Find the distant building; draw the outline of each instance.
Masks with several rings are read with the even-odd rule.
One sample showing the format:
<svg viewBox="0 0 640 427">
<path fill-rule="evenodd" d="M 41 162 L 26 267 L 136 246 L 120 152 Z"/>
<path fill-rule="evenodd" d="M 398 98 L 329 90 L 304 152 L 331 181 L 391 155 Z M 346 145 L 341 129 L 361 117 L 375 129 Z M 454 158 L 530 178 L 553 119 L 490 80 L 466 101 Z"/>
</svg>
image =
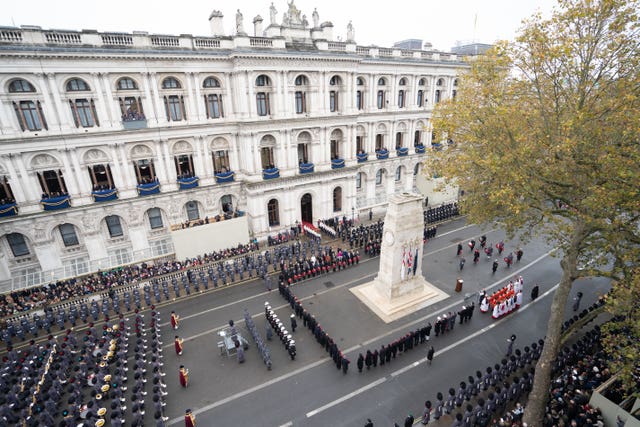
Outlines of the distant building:
<svg viewBox="0 0 640 427">
<path fill-rule="evenodd" d="M 420 39 L 409 39 L 405 40 L 394 43 L 393 47 L 396 48 L 404 49 L 421 50 L 422 48 L 422 40 Z"/>
<path fill-rule="evenodd" d="M 479 55 L 483 54 L 494 45 L 489 44 L 479 43 L 473 43 L 452 47 L 450 52 L 460 55 Z"/>
</svg>

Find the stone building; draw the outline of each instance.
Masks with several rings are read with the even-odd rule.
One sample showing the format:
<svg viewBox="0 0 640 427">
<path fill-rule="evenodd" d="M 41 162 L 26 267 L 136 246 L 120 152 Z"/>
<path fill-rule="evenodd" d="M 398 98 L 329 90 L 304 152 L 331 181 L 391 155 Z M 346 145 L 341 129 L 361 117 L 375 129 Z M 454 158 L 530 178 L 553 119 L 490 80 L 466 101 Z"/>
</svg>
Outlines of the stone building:
<svg viewBox="0 0 640 427">
<path fill-rule="evenodd" d="M 253 18 L 253 36 L 249 35 L 240 10 L 236 15 L 236 32 L 224 35 L 222 14 L 215 10 L 209 18 L 212 36 L 205 36 L 46 30 L 39 27 L 0 28 L 0 286 L 3 290 L 34 284 L 173 253 L 173 236 L 185 222 L 243 216 L 250 235 L 258 239 L 300 221 L 314 222 L 331 216 L 352 217 L 372 209 L 383 209 L 389 194 L 414 188 L 416 172 L 431 146 L 430 118 L 435 102 L 455 95 L 458 73 L 467 66 L 456 55 L 442 52 L 385 48 L 356 44 L 352 23 L 346 30 L 345 42 L 334 41 L 332 22 L 321 22 L 315 10 L 310 21 L 292 2 L 280 20 L 273 5 L 266 28 L 260 15 Z"/>
</svg>

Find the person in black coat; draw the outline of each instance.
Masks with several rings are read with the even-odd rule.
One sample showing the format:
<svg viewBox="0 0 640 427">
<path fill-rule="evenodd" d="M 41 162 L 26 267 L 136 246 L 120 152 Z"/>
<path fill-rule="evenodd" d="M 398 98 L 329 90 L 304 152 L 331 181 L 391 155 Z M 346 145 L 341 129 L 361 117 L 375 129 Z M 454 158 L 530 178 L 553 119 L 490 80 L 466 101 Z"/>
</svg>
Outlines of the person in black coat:
<svg viewBox="0 0 640 427">
<path fill-rule="evenodd" d="M 427 356 L 427 357 L 429 365 L 431 365 L 433 359 L 434 353 L 434 349 L 432 345 L 428 351 Z"/>
<path fill-rule="evenodd" d="M 531 293 L 531 299 L 534 300 L 538 297 L 539 291 L 539 287 L 537 284 L 532 288 Z"/>
<path fill-rule="evenodd" d="M 410 414 L 405 418 L 404 427 L 412 427 L 414 422 L 414 418 L 412 414 Z"/>
<path fill-rule="evenodd" d="M 367 350 L 365 358 L 365 363 L 367 370 L 369 370 L 372 364 L 372 354 L 370 350 Z"/>
<path fill-rule="evenodd" d="M 362 354 L 363 353 L 359 353 L 359 355 L 357 361 L 357 367 L 359 372 L 362 372 L 364 362 L 364 358 Z"/>
</svg>

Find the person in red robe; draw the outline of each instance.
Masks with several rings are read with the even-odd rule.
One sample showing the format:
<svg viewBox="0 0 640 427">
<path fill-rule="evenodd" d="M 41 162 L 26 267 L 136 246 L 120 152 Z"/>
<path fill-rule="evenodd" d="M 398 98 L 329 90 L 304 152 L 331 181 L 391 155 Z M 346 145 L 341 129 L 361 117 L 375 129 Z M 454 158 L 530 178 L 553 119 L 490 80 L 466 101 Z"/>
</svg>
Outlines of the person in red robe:
<svg viewBox="0 0 640 427">
<path fill-rule="evenodd" d="M 195 415 L 191 412 L 191 409 L 187 409 L 185 415 L 185 427 L 195 427 L 196 425 Z"/>
<path fill-rule="evenodd" d="M 174 330 L 177 330 L 179 325 L 179 317 L 173 310 L 171 313 L 170 319 L 171 325 Z"/>
<path fill-rule="evenodd" d="M 182 387 L 186 388 L 188 385 L 188 380 L 189 370 L 182 365 L 180 365 L 179 372 L 179 380 Z"/>
<path fill-rule="evenodd" d="M 175 350 L 177 355 L 182 355 L 183 349 L 183 339 L 179 338 L 179 336 L 175 336 L 174 344 Z"/>
</svg>

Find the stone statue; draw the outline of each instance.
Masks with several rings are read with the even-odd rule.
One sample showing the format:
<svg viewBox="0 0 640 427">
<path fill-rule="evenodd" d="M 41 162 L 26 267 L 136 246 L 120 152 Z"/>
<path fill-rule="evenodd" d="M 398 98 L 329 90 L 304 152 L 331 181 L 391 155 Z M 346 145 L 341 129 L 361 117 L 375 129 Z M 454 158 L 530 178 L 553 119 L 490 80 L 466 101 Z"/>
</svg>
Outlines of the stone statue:
<svg viewBox="0 0 640 427">
<path fill-rule="evenodd" d="M 314 28 L 318 28 L 319 26 L 319 15 L 317 11 L 317 8 L 314 8 L 312 15 L 313 24 Z"/>
<path fill-rule="evenodd" d="M 288 27 L 289 23 L 289 17 L 288 13 L 284 13 L 283 15 L 282 26 Z"/>
<path fill-rule="evenodd" d="M 288 6 L 289 6 L 288 12 L 289 24 L 295 26 L 300 26 L 302 25 L 301 14 L 300 10 L 294 5 L 294 0 L 290 1 L 292 2 L 288 2 Z"/>
<path fill-rule="evenodd" d="M 354 41 L 354 29 L 351 21 L 350 20 L 347 26 L 347 41 Z"/>
<path fill-rule="evenodd" d="M 243 16 L 239 9 L 238 8 L 236 15 L 236 33 L 238 34 L 242 34 L 244 33 L 243 22 Z"/>
<path fill-rule="evenodd" d="M 302 24 L 305 29 L 306 29 L 309 24 L 308 19 L 307 21 L 306 15 L 302 15 Z"/>
<path fill-rule="evenodd" d="M 270 24 L 273 25 L 277 25 L 276 18 L 277 20 L 276 14 L 277 16 L 277 11 L 272 1 L 270 8 Z"/>
</svg>

